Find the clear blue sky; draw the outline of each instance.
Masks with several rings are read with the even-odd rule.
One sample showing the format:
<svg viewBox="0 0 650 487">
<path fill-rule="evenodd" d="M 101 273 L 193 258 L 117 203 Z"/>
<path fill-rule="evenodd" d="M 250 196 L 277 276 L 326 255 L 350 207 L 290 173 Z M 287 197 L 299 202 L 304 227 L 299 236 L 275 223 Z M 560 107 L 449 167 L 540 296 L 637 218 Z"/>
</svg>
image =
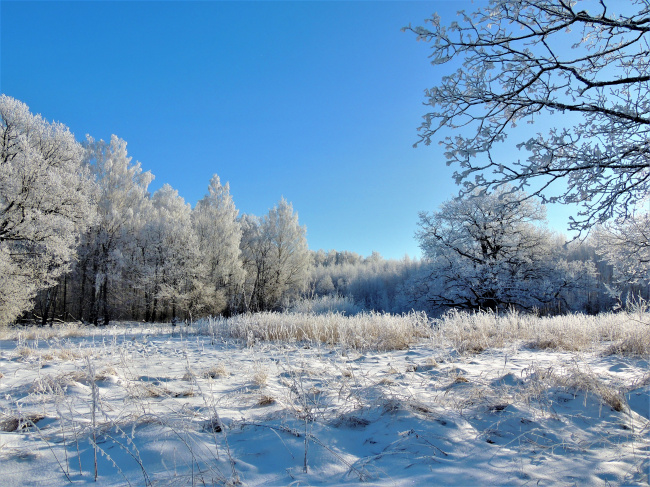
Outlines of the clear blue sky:
<svg viewBox="0 0 650 487">
<path fill-rule="evenodd" d="M 129 154 L 155 175 L 152 191 L 169 182 L 192 206 L 204 195 L 213 172 L 230 183 L 234 201 L 241 212 L 263 215 L 283 196 L 292 203 L 306 229 L 310 248 L 349 250 L 368 256 L 374 249 L 387 258 L 420 255 L 414 237 L 418 210 L 433 210 L 457 191 L 439 145 L 413 148 L 424 107 L 424 88 L 434 86 L 444 72 L 428 64 L 428 45 L 399 30 L 408 23 L 419 24 L 436 11 L 445 19 L 454 20 L 458 10 L 476 8 L 471 2 L 459 0 L 409 2 L 405 1 L 201 2 L 106 1 L 42 2 L 1 0 L 1 91 L 26 103 L 33 112 L 68 125 L 79 141 L 87 135 L 108 140 L 113 133 L 127 141 Z"/>
</svg>

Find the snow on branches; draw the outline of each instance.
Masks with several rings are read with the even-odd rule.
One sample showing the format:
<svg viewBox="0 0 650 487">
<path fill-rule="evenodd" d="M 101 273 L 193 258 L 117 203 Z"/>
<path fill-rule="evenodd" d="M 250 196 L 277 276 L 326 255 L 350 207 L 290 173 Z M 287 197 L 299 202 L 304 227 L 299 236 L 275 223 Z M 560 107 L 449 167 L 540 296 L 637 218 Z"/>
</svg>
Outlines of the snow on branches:
<svg viewBox="0 0 650 487">
<path fill-rule="evenodd" d="M 439 211 L 434 213 L 420 212 L 420 229 L 416 234 L 427 263 L 424 272 L 411 285 L 411 293 L 418 301 L 427 303 L 430 309 L 444 308 L 485 309 L 497 310 L 512 307 L 529 310 L 561 306 L 566 308 L 568 295 L 583 286 L 583 281 L 594 273 L 592 264 L 584 262 L 568 262 L 562 256 L 562 245 L 549 231 L 537 225 L 544 219 L 543 207 L 520 192 L 512 192 L 506 188 L 491 195 L 476 194 L 468 198 L 450 200 L 442 204 Z"/>
<path fill-rule="evenodd" d="M 0 324 L 10 322 L 28 308 L 36 293 L 54 284 L 57 278 L 68 270 L 70 261 L 74 258 L 79 235 L 93 219 L 94 209 L 91 197 L 93 186 L 87 169 L 82 165 L 83 149 L 66 127 L 59 123 L 49 123 L 40 116 L 31 114 L 26 104 L 5 95 L 0 95 L 0 276 Z"/>
<path fill-rule="evenodd" d="M 544 202 L 577 203 L 582 208 L 570 223 L 571 230 L 586 231 L 595 223 L 629 216 L 630 209 L 650 190 L 650 69 L 650 2 L 646 0 L 623 2 L 604 0 L 493 0 L 470 15 L 460 11 L 463 20 L 444 27 L 437 16 L 429 20 L 431 27 L 405 27 L 432 45 L 431 61 L 435 66 L 455 61 L 461 65 L 455 72 L 443 78 L 439 85 L 426 91 L 427 103 L 431 108 L 420 128 L 420 142 L 428 145 L 445 128 L 455 129 L 456 133 L 443 139 L 449 164 L 457 164 L 456 182 L 463 185 L 462 194 L 472 194 L 476 188 L 487 189 L 508 185 L 542 197 Z M 521 122 L 531 123 L 543 114 L 556 114 L 554 128 L 523 139 L 517 146 L 528 153 L 527 159 L 506 161 L 495 153 L 508 136 L 512 127 Z M 567 124 L 557 115 L 573 114 Z"/>
</svg>

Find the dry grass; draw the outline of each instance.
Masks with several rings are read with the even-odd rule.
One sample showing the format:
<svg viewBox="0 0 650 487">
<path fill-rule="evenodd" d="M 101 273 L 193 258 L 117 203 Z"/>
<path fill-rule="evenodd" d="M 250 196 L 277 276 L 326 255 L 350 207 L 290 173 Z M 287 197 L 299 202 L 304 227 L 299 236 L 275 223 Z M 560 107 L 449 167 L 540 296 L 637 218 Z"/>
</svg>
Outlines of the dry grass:
<svg viewBox="0 0 650 487">
<path fill-rule="evenodd" d="M 29 347 L 23 346 L 15 349 L 14 353 L 15 355 L 24 359 L 28 358 L 33 355 L 35 354 L 35 350 Z"/>
<path fill-rule="evenodd" d="M 527 379 L 525 386 L 518 392 L 519 398 L 524 397 L 527 401 L 533 398 L 537 400 L 547 395 L 549 390 L 560 389 L 573 394 L 582 393 L 591 394 L 603 404 L 618 412 L 628 410 L 623 390 L 615 385 L 608 383 L 592 371 L 573 362 L 570 366 L 557 369 L 553 368 L 543 368 L 533 365 L 526 371 Z"/>
<path fill-rule="evenodd" d="M 192 389 L 185 389 L 181 391 L 173 393 L 172 397 L 180 398 L 193 397 L 195 396 L 195 391 Z"/>
<path fill-rule="evenodd" d="M 79 370 L 71 372 L 63 372 L 56 374 L 44 374 L 37 378 L 32 384 L 29 391 L 36 394 L 48 394 L 63 395 L 67 387 L 74 385 L 76 383 L 81 383 L 88 384 L 90 381 L 88 374 L 84 371 Z"/>
<path fill-rule="evenodd" d="M 7 432 L 13 432 L 20 431 L 33 426 L 46 417 L 42 414 L 36 413 L 21 415 L 11 415 L 3 414 L 0 418 L 0 431 Z"/>
<path fill-rule="evenodd" d="M 262 395 L 257 402 L 257 405 L 263 407 L 265 406 L 269 406 L 275 403 L 276 401 L 272 396 L 266 395 Z"/>
<path fill-rule="evenodd" d="M 105 380 L 112 376 L 118 376 L 118 372 L 117 371 L 113 366 L 109 365 L 108 365 L 104 367 L 95 375 L 95 380 L 100 380 L 98 381 Z"/>
<path fill-rule="evenodd" d="M 564 372 L 566 373 L 558 378 L 557 382 L 561 385 L 570 390 L 580 391 L 596 395 L 603 403 L 609 406 L 616 411 L 623 411 L 627 409 L 627 406 L 623 392 L 615 386 L 608 384 L 596 375 L 593 371 L 582 369 L 575 364 Z"/>
<path fill-rule="evenodd" d="M 407 349 L 424 339 L 430 339 L 437 348 L 449 347 L 461 354 L 478 354 L 490 349 L 514 346 L 540 350 L 581 351 L 640 357 L 650 357 L 650 312 L 636 310 L 590 316 L 578 314 L 551 317 L 543 317 L 515 312 L 504 313 L 451 311 L 438 319 L 429 319 L 425 313 L 414 312 L 402 315 L 379 313 L 360 313 L 353 316 L 330 312 L 323 314 L 289 312 L 248 314 L 225 318 L 212 318 L 203 320 L 188 328 L 186 332 L 210 336 L 222 340 L 233 339 L 245 341 L 249 347 L 259 343 L 275 342 L 335 345 L 362 351 L 382 351 Z M 102 329 L 75 324 L 50 327 L 34 327 L 6 328 L 0 331 L 0 339 L 9 339 L 18 341 L 13 354 L 21 360 L 72 361 L 84 358 L 86 353 L 69 344 L 64 344 L 59 340 L 76 336 L 119 336 L 156 335 L 170 333 L 170 327 L 125 323 Z M 227 376 L 228 372 L 223 364 L 218 364 L 199 375 L 214 379 Z M 38 349 L 38 340 L 53 340 L 56 344 L 44 350 Z"/>
<path fill-rule="evenodd" d="M 252 378 L 253 383 L 259 387 L 263 387 L 267 384 L 269 379 L 269 375 L 266 369 L 260 363 L 256 363 L 254 367 Z"/>
<path fill-rule="evenodd" d="M 440 367 L 436 359 L 432 357 L 428 357 L 425 362 L 427 367 L 434 368 Z"/>
<path fill-rule="evenodd" d="M 52 326 L 43 327 L 34 325 L 30 326 L 4 327 L 0 327 L 0 340 L 15 340 L 19 341 L 32 340 L 37 340 L 46 341 L 55 338 L 70 338 L 87 336 L 89 333 L 89 328 L 80 323 L 73 322 L 71 323 L 58 323 Z"/>
<path fill-rule="evenodd" d="M 103 338 L 130 335 L 168 335 L 174 333 L 174 329 L 165 323 L 157 323 L 153 324 L 129 321 L 131 322 L 115 322 L 108 326 L 98 327 L 77 322 L 57 323 L 52 326 L 24 325 L 0 326 L 0 340 L 11 340 L 21 344 L 30 341 L 45 341 L 70 339 L 84 337 L 96 337 Z"/>
<path fill-rule="evenodd" d="M 222 377 L 226 377 L 230 375 L 224 363 L 220 363 L 207 369 L 202 373 L 203 378 L 207 378 L 216 379 Z"/>
<path fill-rule="evenodd" d="M 502 348 L 509 345 L 523 343 L 526 347 L 534 349 L 549 349 L 567 351 L 593 351 L 605 345 L 609 354 L 618 354 L 632 356 L 650 356 L 650 314 L 644 315 L 644 321 L 639 321 L 637 316 L 627 312 L 613 313 L 605 313 L 595 316 L 576 314 L 553 317 L 540 317 L 513 312 L 503 313 L 484 312 L 472 313 L 457 311 L 451 311 L 435 322 L 437 337 L 440 341 L 447 342 L 460 353 L 478 353 L 491 348 Z"/>
<path fill-rule="evenodd" d="M 81 351 L 70 348 L 60 348 L 53 351 L 54 355 L 59 359 L 65 361 L 72 361 L 80 359 L 85 358 L 85 354 Z"/>
<path fill-rule="evenodd" d="M 172 391 L 165 387 L 154 384 L 148 384 L 140 383 L 131 392 L 132 397 L 137 398 L 156 398 L 169 397 L 173 395 Z"/>
<path fill-rule="evenodd" d="M 610 345 L 605 352 L 608 355 L 646 356 L 650 355 L 650 325 L 640 325 L 635 329 L 629 330 Z"/>
<path fill-rule="evenodd" d="M 437 345 L 450 346 L 461 354 L 477 354 L 489 349 L 516 345 L 530 348 L 569 351 L 592 351 L 605 349 L 605 353 L 632 356 L 650 356 L 650 313 L 635 310 L 589 316 L 578 314 L 550 317 L 543 317 L 515 312 L 507 313 L 450 311 L 440 318 L 431 320 L 424 313 L 416 312 L 402 315 L 368 312 L 351 316 L 334 312 L 320 314 L 297 312 L 244 314 L 228 318 L 212 318 L 201 320 L 186 331 L 223 339 L 232 338 L 245 341 L 250 346 L 260 343 L 276 341 L 337 345 L 362 351 L 372 350 L 381 351 L 406 349 L 424 338 L 432 338 Z M 125 323 L 102 329 L 75 324 L 56 325 L 52 327 L 16 327 L 0 329 L 0 339 L 17 340 L 16 356 L 29 360 L 37 354 L 43 360 L 75 360 L 83 358 L 83 353 L 71 347 L 52 348 L 47 352 L 40 352 L 34 347 L 25 345 L 28 340 L 37 341 L 82 336 L 136 334 L 170 334 L 170 327 L 132 323 Z M 226 375 L 213 369 L 202 375 L 214 378 Z"/>
<path fill-rule="evenodd" d="M 263 313 L 241 315 L 226 319 L 222 318 L 204 320 L 198 324 L 203 333 L 246 340 L 249 345 L 259 342 L 279 341 L 290 342 L 310 342 L 337 345 L 359 350 L 375 350 L 380 351 L 405 349 L 422 338 L 431 336 L 431 328 L 426 314 L 417 312 L 401 315 L 396 315 L 377 313 L 361 313 L 354 316 L 348 316 L 337 313 L 318 315 L 303 313 L 279 313 L 267 312 Z"/>
<path fill-rule="evenodd" d="M 58 359 L 64 361 L 74 361 L 85 357 L 84 353 L 77 349 L 71 348 L 53 348 L 42 350 L 28 346 L 18 345 L 12 354 L 24 360 L 37 359 L 48 362 Z"/>
<path fill-rule="evenodd" d="M 450 311 L 438 320 L 429 320 L 424 313 L 412 313 L 401 315 L 362 313 L 352 316 L 335 313 L 318 315 L 302 313 L 263 313 L 204 320 L 198 324 L 200 333 L 245 340 L 249 346 L 262 342 L 278 341 L 291 342 L 308 342 L 342 346 L 362 351 L 369 350 L 383 351 L 405 349 L 424 338 L 431 338 L 438 344 L 448 344 L 461 354 L 477 354 L 489 349 L 514 345 L 537 349 L 547 349 L 567 351 L 591 351 L 607 347 L 607 353 L 634 356 L 650 356 L 650 313 L 642 314 L 629 312 L 605 313 L 595 316 L 576 314 L 553 317 L 543 317 L 515 312 L 506 313 Z"/>
</svg>

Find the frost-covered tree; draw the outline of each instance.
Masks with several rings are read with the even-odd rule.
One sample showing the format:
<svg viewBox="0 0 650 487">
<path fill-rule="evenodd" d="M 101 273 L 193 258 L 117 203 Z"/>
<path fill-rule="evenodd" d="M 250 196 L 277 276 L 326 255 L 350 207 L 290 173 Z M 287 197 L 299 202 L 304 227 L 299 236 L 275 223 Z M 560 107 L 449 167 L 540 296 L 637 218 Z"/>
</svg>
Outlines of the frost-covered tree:
<svg viewBox="0 0 650 487">
<path fill-rule="evenodd" d="M 407 256 L 400 260 L 385 259 L 377 252 L 373 252 L 370 256 L 365 258 L 353 252 L 331 250 L 327 252 L 320 250 L 312 253 L 312 263 L 310 270 L 308 295 L 315 298 L 333 296 L 343 298 L 352 302 L 361 309 L 398 313 L 411 311 L 413 304 L 404 299 L 400 290 L 405 282 L 415 274 L 421 265 L 420 260 L 412 260 Z"/>
<path fill-rule="evenodd" d="M 283 198 L 262 218 L 245 215 L 241 220 L 243 233 L 242 244 L 242 255 L 247 275 L 244 308 L 254 311 L 276 309 L 286 302 L 296 298 L 306 288 L 310 258 L 307 244 L 305 227 L 299 225 L 297 214 L 293 212 L 293 206 Z"/>
<path fill-rule="evenodd" d="M 420 213 L 419 230 L 416 235 L 428 264 L 422 275 L 411 283 L 411 294 L 422 302 L 427 302 L 431 308 L 499 309 L 514 306 L 524 310 L 566 304 L 566 294 L 580 285 L 582 278 L 593 272 L 589 264 L 577 262 L 569 263 L 561 257 L 561 244 L 547 230 L 535 225 L 544 219 L 544 208 L 539 204 L 507 188 L 497 193 L 450 200 L 442 204 L 438 213 Z"/>
<path fill-rule="evenodd" d="M 0 324 L 6 324 L 30 308 L 36 292 L 54 285 L 58 277 L 68 270 L 70 262 L 74 259 L 80 233 L 84 231 L 93 218 L 92 184 L 87 171 L 82 165 L 83 149 L 66 127 L 59 123 L 49 123 L 39 115 L 33 115 L 25 104 L 3 94 L 0 98 Z"/>
<path fill-rule="evenodd" d="M 238 212 L 229 191 L 229 184 L 222 185 L 216 173 L 212 178 L 208 187 L 208 194 L 198 202 L 192 213 L 192 223 L 198 239 L 199 250 L 204 267 L 200 293 L 196 294 L 196 307 L 210 315 L 233 311 L 236 306 L 236 299 L 240 294 L 244 279 L 244 271 L 242 266 L 240 245 L 242 236 L 241 226 L 237 218 Z"/>
<path fill-rule="evenodd" d="M 454 135 L 444 139 L 449 164 L 457 164 L 456 182 L 463 185 L 462 194 L 469 195 L 477 188 L 488 189 L 509 184 L 542 196 L 546 202 L 579 203 L 582 209 L 569 225 L 574 230 L 588 230 L 595 223 L 614 217 L 627 217 L 630 209 L 650 192 L 650 67 L 650 3 L 646 0 L 492 0 L 472 14 L 461 13 L 462 20 L 443 26 L 438 16 L 431 17 L 429 27 L 408 27 L 419 39 L 432 43 L 431 61 L 435 66 L 453 62 L 459 67 L 426 93 L 427 103 L 431 108 L 420 128 L 421 143 L 429 144 L 443 128 L 457 129 Z M 514 125 L 523 122 L 531 123 L 545 114 L 554 114 L 556 123 L 548 132 L 522 136 L 518 146 L 527 152 L 526 159 L 506 161 L 497 153 Z M 562 114 L 574 115 L 565 126 Z"/>
<path fill-rule="evenodd" d="M 269 280 L 268 263 L 271 253 L 271 243 L 269 239 L 263 238 L 261 226 L 263 220 L 255 215 L 243 214 L 239 221 L 242 229 L 241 250 L 241 255 L 245 276 L 244 291 L 240 308 L 246 311 L 258 311 L 266 309 L 265 291 Z"/>
<path fill-rule="evenodd" d="M 594 237 L 597 247 L 598 254 L 609 264 L 614 268 L 614 287 L 617 287 L 619 292 L 632 291 L 640 292 L 643 288 L 647 294 L 650 281 L 650 214 L 645 212 L 632 215 L 622 223 L 608 223 L 601 226 L 596 230 Z"/>
<path fill-rule="evenodd" d="M 587 284 L 584 288 L 575 290 L 571 295 L 569 308 L 576 309 L 582 309 L 592 315 L 606 310 L 611 310 L 616 303 L 611 294 L 611 287 L 613 283 L 613 267 L 598 255 L 595 234 L 592 233 L 587 239 L 576 239 L 565 243 L 562 248 L 562 257 L 569 262 L 588 262 L 595 270 L 595 274 L 587 279 Z"/>
<path fill-rule="evenodd" d="M 142 172 L 140 163 L 132 164 L 126 149 L 126 142 L 113 135 L 109 143 L 89 137 L 86 144 L 86 161 L 95 179 L 98 188 L 96 197 L 98 219 L 83 238 L 78 267 L 78 272 L 80 276 L 79 319 L 85 319 L 99 325 L 100 319 L 105 325 L 110 321 L 113 310 L 111 301 L 123 308 L 130 308 L 131 302 L 118 302 L 120 295 L 116 292 L 123 287 L 134 287 L 138 282 L 126 282 L 130 277 L 135 279 L 138 273 L 137 265 L 142 260 L 133 260 L 137 253 L 137 238 L 145 224 L 151 203 L 147 189 L 154 176 L 149 172 Z"/>
<path fill-rule="evenodd" d="M 152 195 L 152 209 L 141 231 L 141 250 L 144 262 L 145 273 L 145 320 L 152 321 L 169 317 L 175 318 L 181 314 L 188 315 L 195 282 L 199 276 L 199 259 L 197 238 L 192 227 L 191 216 L 191 206 L 184 201 L 170 185 L 166 184 Z"/>
</svg>

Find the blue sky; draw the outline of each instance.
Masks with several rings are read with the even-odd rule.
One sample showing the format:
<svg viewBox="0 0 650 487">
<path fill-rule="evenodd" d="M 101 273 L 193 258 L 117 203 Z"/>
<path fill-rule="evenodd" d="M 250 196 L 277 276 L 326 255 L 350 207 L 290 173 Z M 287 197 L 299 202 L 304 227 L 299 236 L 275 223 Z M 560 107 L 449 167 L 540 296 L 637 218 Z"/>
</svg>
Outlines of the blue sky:
<svg viewBox="0 0 650 487">
<path fill-rule="evenodd" d="M 424 89 L 435 85 L 446 69 L 428 64 L 428 45 L 399 30 L 408 23 L 420 24 L 434 12 L 451 21 L 458 10 L 476 8 L 468 0 L 435 1 L 171 2 L 164 1 L 44 2 L 1 1 L 1 91 L 26 103 L 33 112 L 68 125 L 79 141 L 87 135 L 108 140 L 113 133 L 127 141 L 129 154 L 155 175 L 152 191 L 169 182 L 192 205 L 205 194 L 212 173 L 229 182 L 239 212 L 263 215 L 283 196 L 293 204 L 307 230 L 309 248 L 347 250 L 369 255 L 374 249 L 389 259 L 420 255 L 414 235 L 419 210 L 433 210 L 457 191 L 439 145 L 412 148 L 423 113 Z M 562 230 L 566 222 L 558 215 L 552 222 Z"/>
</svg>

